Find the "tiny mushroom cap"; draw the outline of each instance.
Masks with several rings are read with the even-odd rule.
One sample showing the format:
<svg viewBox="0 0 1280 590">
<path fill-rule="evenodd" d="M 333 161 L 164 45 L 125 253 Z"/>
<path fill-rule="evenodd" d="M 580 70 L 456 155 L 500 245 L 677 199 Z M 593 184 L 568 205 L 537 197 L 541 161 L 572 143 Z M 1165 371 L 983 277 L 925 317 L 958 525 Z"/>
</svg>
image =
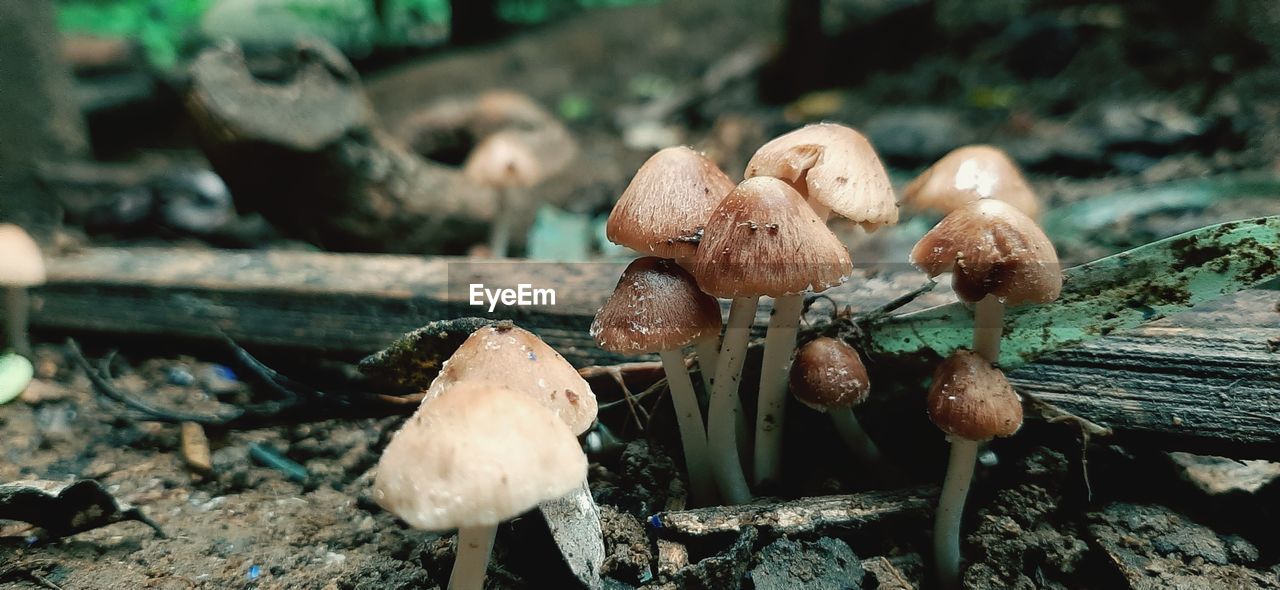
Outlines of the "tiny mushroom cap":
<svg viewBox="0 0 1280 590">
<path fill-rule="evenodd" d="M 1003 150 L 990 145 L 973 145 L 959 148 L 947 154 L 909 183 L 903 190 L 902 202 L 905 207 L 917 210 L 932 210 L 946 215 L 971 201 L 984 198 L 993 198 L 1007 202 L 1032 218 L 1038 218 L 1041 210 L 1039 199 L 1017 166 Z"/>
<path fill-rule="evenodd" d="M 682 348 L 692 343 L 718 336 L 722 325 L 720 306 L 716 299 L 700 291 L 693 276 L 669 259 L 643 257 L 632 262 L 623 273 L 611 297 L 599 311 L 590 327 L 590 333 L 604 350 L 626 354 L 658 352 Z"/>
<path fill-rule="evenodd" d="M 1056 299 L 1060 294 L 1062 278 L 1055 249 L 1050 241 L 1033 220 L 1008 203 L 994 199 L 980 199 L 969 203 L 949 214 L 920 240 L 911 252 L 911 262 L 931 276 L 953 272 L 952 285 L 958 296 L 967 301 L 976 302 L 991 294 L 1010 306 L 1025 303 L 1045 303 Z"/>
<path fill-rule="evenodd" d="M 466 177 L 478 184 L 499 188 L 520 187 L 528 187 L 537 184 L 545 177 L 542 167 L 532 149 L 517 134 L 509 132 L 499 132 L 489 136 L 473 149 L 464 164 L 463 172 Z"/>
<path fill-rule="evenodd" d="M 46 280 L 46 271 L 40 248 L 27 232 L 17 225 L 4 223 L 0 227 L 0 252 L 4 253 L 0 258 L 0 287 L 24 288 L 42 285 Z"/>
<path fill-rule="evenodd" d="M 851 259 L 846 248 L 809 206 L 797 191 L 785 182 L 776 178 L 764 176 L 745 180 L 718 205 L 710 217 L 703 237 L 693 261 L 692 271 L 703 291 L 714 296 L 728 298 L 765 296 L 776 297 L 802 293 L 808 290 L 819 292 L 845 282 L 852 271 Z"/>
<path fill-rule="evenodd" d="M 613 209 L 607 221 L 606 233 L 609 240 L 637 251 L 667 258 L 684 259 L 692 256 L 697 248 L 699 233 L 715 206 L 734 189 L 734 183 L 710 159 L 688 147 L 680 146 L 663 149 L 652 156 L 639 169 Z"/>
<path fill-rule="evenodd" d="M 857 351 L 844 341 L 828 337 L 819 337 L 807 343 L 797 351 L 790 373 L 790 389 L 795 398 L 814 410 L 825 412 L 829 409 L 856 406 L 865 401 L 870 390 L 870 382 L 867 371 Z"/>
<path fill-rule="evenodd" d="M 435 531 L 493 525 L 518 515 L 543 502 L 566 496 L 586 478 L 587 461 L 577 440 L 561 420 L 526 395 L 486 381 L 454 384 L 441 396 L 425 401 L 392 439 L 379 460 L 373 493 L 377 503 L 415 528 Z"/>
<path fill-rule="evenodd" d="M 563 420 L 575 434 L 581 434 L 589 428 L 596 418 L 598 408 L 596 398 L 589 385 L 563 357 L 534 334 L 507 322 L 477 329 L 454 353 L 446 362 L 424 396 L 424 403 L 462 382 L 481 381 L 496 383 L 528 395 Z"/>
<path fill-rule="evenodd" d="M 1014 435 L 1023 423 L 1023 411 L 1020 399 L 1001 371 L 976 353 L 961 349 L 951 354 L 937 369 L 927 398 L 928 414 L 933 423 L 945 433 L 973 441 L 981 441 Z"/>
<path fill-rule="evenodd" d="M 807 199 L 816 201 L 837 214 L 872 230 L 881 225 L 894 224 L 899 219 L 896 197 L 886 171 L 870 142 L 855 130 L 833 123 L 818 123 L 801 128 L 773 139 L 757 150 L 747 165 L 745 178 L 769 176 L 785 180 L 797 188 Z"/>
</svg>

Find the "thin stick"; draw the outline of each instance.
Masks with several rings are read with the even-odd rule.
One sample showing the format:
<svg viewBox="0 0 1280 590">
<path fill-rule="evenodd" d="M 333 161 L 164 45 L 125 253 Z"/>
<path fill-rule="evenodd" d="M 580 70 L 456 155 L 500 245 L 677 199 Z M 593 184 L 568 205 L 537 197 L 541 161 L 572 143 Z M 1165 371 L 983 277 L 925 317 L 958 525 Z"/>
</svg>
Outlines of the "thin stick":
<svg viewBox="0 0 1280 590">
<path fill-rule="evenodd" d="M 803 294 L 776 297 L 767 332 L 762 362 L 756 421 L 754 460 L 754 478 L 757 485 L 775 479 L 780 475 L 783 434 L 787 396 L 788 378 L 804 303 Z"/>
<path fill-rule="evenodd" d="M 944 590 L 960 589 L 960 547 L 959 542 L 961 523 L 965 502 L 972 479 L 979 443 L 953 436 L 951 440 L 950 460 L 939 501 L 934 530 L 935 554 L 935 565 L 940 588 Z"/>
<path fill-rule="evenodd" d="M 460 528 L 457 535 L 457 551 L 447 590 L 483 590 L 488 564 L 496 535 L 497 525 Z"/>
<path fill-rule="evenodd" d="M 751 495 L 742 467 L 736 441 L 736 421 L 739 410 L 738 399 L 738 390 L 746 354 L 750 331 L 758 304 L 758 297 L 744 297 L 733 299 L 724 338 L 724 344 L 719 357 L 710 403 L 708 425 L 708 443 L 713 472 L 720 490 L 722 500 L 731 505 L 741 504 L 750 500 Z"/>
<path fill-rule="evenodd" d="M 976 304 L 974 318 L 973 350 L 992 364 L 998 364 L 1003 328 L 1003 317 L 1005 305 L 993 295 L 988 295 Z"/>
<path fill-rule="evenodd" d="M 510 238 L 514 224 L 515 212 L 509 201 L 508 190 L 499 188 L 498 193 L 499 209 L 491 227 L 489 244 L 492 258 L 507 258 L 509 253 Z"/>
<path fill-rule="evenodd" d="M 26 287 L 7 287 L 5 291 L 5 322 L 4 329 L 9 347 L 19 355 L 30 358 L 32 353 L 28 335 L 28 325 L 29 303 Z"/>
<path fill-rule="evenodd" d="M 715 480 L 709 468 L 706 433 L 693 385 L 680 350 L 668 350 L 660 353 L 666 372 L 681 438 L 690 485 L 691 498 L 696 503 L 712 502 L 716 494 Z"/>
<path fill-rule="evenodd" d="M 883 458 L 877 446 L 861 426 L 851 408 L 846 407 L 842 408 L 831 408 L 828 412 L 839 435 L 863 466 L 874 466 L 879 465 L 883 462 Z"/>
</svg>

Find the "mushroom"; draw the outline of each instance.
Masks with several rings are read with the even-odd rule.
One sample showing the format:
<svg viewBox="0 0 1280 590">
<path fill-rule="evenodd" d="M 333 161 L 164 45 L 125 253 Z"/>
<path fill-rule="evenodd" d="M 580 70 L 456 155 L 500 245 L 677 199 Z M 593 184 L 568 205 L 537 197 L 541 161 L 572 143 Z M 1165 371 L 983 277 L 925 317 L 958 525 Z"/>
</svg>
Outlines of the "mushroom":
<svg viewBox="0 0 1280 590">
<path fill-rule="evenodd" d="M 923 236 L 910 253 L 911 262 L 932 277 L 952 271 L 952 287 L 961 299 L 976 303 L 973 349 L 993 364 L 998 362 L 1005 306 L 1026 303 L 1046 303 L 1058 297 L 1063 282 L 1054 246 L 1032 219 L 1007 202 L 994 199 L 980 199 L 968 203 L 950 214 Z"/>
<path fill-rule="evenodd" d="M 500 207 L 490 232 L 490 250 L 494 257 L 507 257 L 509 250 L 510 236 L 517 216 L 521 209 L 512 202 L 512 189 L 528 188 L 542 181 L 546 176 L 537 157 L 517 132 L 503 131 L 492 134 L 479 143 L 465 161 L 463 171 L 466 177 L 479 184 L 492 187 L 499 192 Z"/>
<path fill-rule="evenodd" d="M 481 590 L 498 524 L 540 504 L 572 493 L 586 478 L 587 461 L 573 433 L 555 415 L 526 395 L 489 382 L 456 383 L 438 396 L 425 401 L 390 441 L 378 464 L 373 494 L 377 503 L 415 528 L 436 531 L 458 529 L 457 552 L 449 584 L 450 590 Z"/>
<path fill-rule="evenodd" d="M 751 498 L 735 444 L 735 427 L 739 383 L 749 337 L 760 295 L 778 298 L 811 290 L 821 291 L 844 282 L 851 271 L 850 256 L 839 240 L 789 183 L 770 176 L 745 180 L 716 207 L 707 222 L 704 235 L 693 260 L 692 269 L 701 289 L 708 294 L 733 300 L 713 384 L 708 419 L 708 444 L 722 499 L 735 505 Z"/>
<path fill-rule="evenodd" d="M 831 212 L 860 224 L 870 232 L 881 225 L 897 223 L 898 212 L 894 194 L 885 169 L 868 140 L 855 130 L 834 123 L 821 123 L 807 126 L 783 135 L 765 144 L 753 156 L 746 168 L 746 178 L 766 176 L 785 180 L 803 196 L 821 220 L 825 220 Z M 777 298 L 770 320 L 762 362 L 756 424 L 756 443 L 754 455 L 754 472 L 756 483 L 762 483 L 780 476 L 783 429 L 789 364 L 796 345 L 797 328 L 803 308 L 803 293 L 794 293 Z"/>
<path fill-rule="evenodd" d="M 611 297 L 598 312 L 589 331 L 603 349 L 624 354 L 659 353 L 666 374 L 682 442 L 692 497 L 699 502 L 706 502 L 715 497 L 715 482 L 709 468 L 706 434 L 698 401 L 681 349 L 697 342 L 717 343 L 722 324 L 720 308 L 716 299 L 700 291 L 694 278 L 671 260 L 644 256 L 632 262 L 623 273 Z"/>
<path fill-rule="evenodd" d="M 933 211 L 946 215 L 972 201 L 984 198 L 995 198 L 1009 203 L 1033 219 L 1038 218 L 1042 209 L 1039 199 L 1017 166 L 1003 150 L 989 145 L 971 145 L 955 149 L 936 162 L 908 184 L 903 190 L 902 203 L 904 207 L 918 211 Z"/>
<path fill-rule="evenodd" d="M 828 337 L 818 337 L 798 349 L 790 373 L 790 391 L 797 400 L 814 410 L 829 414 L 840 436 L 862 463 L 872 465 L 882 463 L 879 449 L 861 426 L 852 409 L 863 403 L 871 390 L 867 371 L 857 351 L 844 341 Z"/>
<path fill-rule="evenodd" d="M 959 537 L 963 509 L 972 478 L 977 453 L 981 442 L 996 437 L 1010 437 L 1021 427 L 1023 416 L 1021 401 L 1001 371 L 980 355 L 961 349 L 951 354 L 936 370 L 927 401 L 929 418 L 949 437 L 951 448 L 947 472 L 941 493 L 934 527 L 935 561 L 940 587 L 946 589 L 958 588 L 960 580 L 960 556 Z"/>
<path fill-rule="evenodd" d="M 28 335 L 28 317 L 30 305 L 26 288 L 45 284 L 46 273 L 43 259 L 38 245 L 20 226 L 4 223 L 0 226 L 0 251 L 5 253 L 0 259 L 0 285 L 5 291 L 3 306 L 4 310 L 4 327 L 8 347 L 21 355 L 29 357 L 32 353 Z"/>
</svg>

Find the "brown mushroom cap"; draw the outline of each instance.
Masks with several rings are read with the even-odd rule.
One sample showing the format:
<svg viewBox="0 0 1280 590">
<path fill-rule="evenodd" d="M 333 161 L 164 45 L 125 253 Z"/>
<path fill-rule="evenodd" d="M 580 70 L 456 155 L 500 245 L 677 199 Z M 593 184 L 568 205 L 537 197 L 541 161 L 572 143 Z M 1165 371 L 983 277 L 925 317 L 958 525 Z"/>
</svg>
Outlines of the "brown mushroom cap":
<svg viewBox="0 0 1280 590">
<path fill-rule="evenodd" d="M 606 233 L 609 240 L 642 253 L 673 259 L 684 259 L 692 256 L 697 248 L 697 236 L 713 209 L 734 188 L 734 184 L 710 159 L 687 147 L 680 146 L 663 149 L 652 156 L 640 168 L 613 209 L 607 221 Z"/>
<path fill-rule="evenodd" d="M 961 349 L 951 354 L 937 369 L 927 399 L 929 418 L 945 433 L 973 441 L 981 441 L 993 438 L 1010 436 L 1017 432 L 1023 422 L 1023 411 L 1020 399 L 1001 371 L 976 353 Z"/>
<path fill-rule="evenodd" d="M 444 364 L 424 396 L 424 403 L 458 383 L 476 381 L 492 382 L 528 395 L 561 418 L 576 435 L 585 432 L 597 418 L 597 401 L 589 385 L 563 357 L 534 334 L 509 324 L 481 327 L 465 341 Z"/>
<path fill-rule="evenodd" d="M 527 395 L 488 382 L 457 383 L 438 397 L 425 401 L 392 439 L 379 460 L 373 493 L 378 504 L 414 527 L 433 531 L 495 524 L 518 515 L 543 502 L 566 496 L 586 478 L 587 461 L 576 439 L 563 422 Z"/>
<path fill-rule="evenodd" d="M 693 260 L 692 271 L 703 291 L 712 295 L 725 298 L 765 296 L 776 297 L 812 290 L 818 292 L 843 283 L 852 271 L 851 259 L 846 248 L 804 200 L 802 196 L 786 182 L 773 177 L 763 176 L 745 180 L 718 205 L 708 220 L 704 235 Z"/>
<path fill-rule="evenodd" d="M 17 225 L 6 223 L 0 223 L 0 259 L 0 287 L 9 287 L 24 288 L 44 284 L 46 280 L 46 271 L 40 248 L 27 232 Z"/>
<path fill-rule="evenodd" d="M 1004 151 L 990 145 L 973 145 L 959 148 L 949 153 L 928 168 L 903 189 L 902 206 L 916 210 L 931 210 L 947 215 L 971 201 L 984 198 L 995 198 L 1009 203 L 1033 219 L 1039 217 L 1041 210 L 1039 199 L 1017 166 Z"/>
<path fill-rule="evenodd" d="M 795 398 L 814 410 L 823 411 L 834 408 L 859 406 L 867 397 L 870 390 L 870 383 L 867 371 L 857 351 L 851 346 L 843 341 L 828 337 L 819 337 L 807 343 L 797 351 L 790 373 L 790 390 Z"/>
<path fill-rule="evenodd" d="M 722 326 L 721 311 L 716 299 L 700 291 L 693 276 L 670 260 L 653 257 L 643 257 L 632 262 L 623 273 L 612 295 L 597 314 L 590 328 L 590 334 L 604 350 L 627 354 L 647 353 L 678 349 L 697 341 L 718 336 Z"/>
<path fill-rule="evenodd" d="M 473 149 L 464 164 L 463 171 L 465 176 L 478 184 L 499 188 L 533 186 L 546 176 L 537 157 L 529 146 L 515 132 L 498 132 L 489 136 Z"/>
<path fill-rule="evenodd" d="M 855 130 L 834 123 L 821 123 L 806 126 L 773 139 L 757 150 L 748 164 L 745 173 L 746 178 L 769 176 L 785 180 L 801 191 L 803 195 L 824 205 L 837 215 L 847 218 L 871 230 L 881 225 L 894 224 L 899 219 L 896 198 L 886 171 L 870 142 Z"/>
<path fill-rule="evenodd" d="M 993 295 L 1010 305 L 1025 303 L 1045 303 L 1056 299 L 1060 294 L 1062 279 L 1055 248 L 1034 221 L 1008 203 L 994 199 L 981 199 L 969 203 L 948 215 L 916 244 L 911 253 L 911 262 L 932 277 L 947 272 L 953 272 L 952 285 L 958 296 L 967 301 L 979 301 L 987 295 Z"/>
</svg>

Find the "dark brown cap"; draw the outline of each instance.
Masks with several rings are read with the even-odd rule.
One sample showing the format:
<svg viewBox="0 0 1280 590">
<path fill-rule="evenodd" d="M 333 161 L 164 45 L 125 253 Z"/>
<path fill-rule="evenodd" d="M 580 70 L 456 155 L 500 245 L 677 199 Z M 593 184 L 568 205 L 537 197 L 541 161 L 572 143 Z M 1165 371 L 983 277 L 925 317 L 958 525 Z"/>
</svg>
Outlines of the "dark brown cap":
<svg viewBox="0 0 1280 590">
<path fill-rule="evenodd" d="M 960 349 L 951 354 L 936 370 L 927 399 L 929 418 L 945 433 L 973 441 L 982 441 L 997 437 L 1007 437 L 1017 432 L 1023 422 L 1023 411 L 1020 399 L 1001 371 L 973 351 Z"/>
<path fill-rule="evenodd" d="M 682 146 L 663 149 L 652 156 L 639 170 L 613 209 L 607 221 L 606 233 L 609 240 L 642 253 L 682 260 L 691 257 L 697 248 L 699 233 L 713 209 L 734 188 L 734 184 L 710 159 L 687 147 Z"/>
<path fill-rule="evenodd" d="M 590 328 L 590 334 L 603 349 L 624 354 L 648 353 L 679 349 L 697 341 L 718 336 L 722 325 L 720 306 L 716 299 L 700 291 L 693 276 L 670 260 L 653 257 L 643 257 L 632 262 L 623 273 L 611 297 L 598 312 Z"/>
<path fill-rule="evenodd" d="M 818 411 L 825 411 L 832 408 L 851 407 L 861 404 L 867 397 L 870 390 L 870 383 L 867 371 L 857 351 L 846 342 L 828 337 L 819 337 L 804 345 L 797 351 L 790 374 L 790 390 L 797 400 Z"/>
<path fill-rule="evenodd" d="M 973 145 L 959 148 L 949 153 L 923 172 L 903 189 L 902 206 L 915 210 L 930 210 L 946 215 L 971 201 L 983 198 L 994 198 L 1007 202 L 1032 218 L 1037 218 L 1041 210 L 1040 200 L 1017 166 L 1004 151 L 990 145 Z"/>
<path fill-rule="evenodd" d="M 809 206 L 800 194 L 787 183 L 776 178 L 763 176 L 745 180 L 718 205 L 708 221 L 703 237 L 693 261 L 692 270 L 702 290 L 714 296 L 728 298 L 762 296 L 776 297 L 813 290 L 817 292 L 843 283 L 852 271 L 850 256 L 846 248 Z"/>
<path fill-rule="evenodd" d="M 911 253 L 911 262 L 932 277 L 947 272 L 953 272 L 952 286 L 959 297 L 970 302 L 981 300 L 987 295 L 994 295 L 1006 304 L 1043 303 L 1056 299 L 1060 294 L 1062 279 L 1056 252 L 1052 244 L 1034 221 L 1008 203 L 994 199 L 981 199 L 969 203 L 948 215 L 916 244 Z"/>
<path fill-rule="evenodd" d="M 746 168 L 745 177 L 769 176 L 785 180 L 801 191 L 804 197 L 822 204 L 836 214 L 861 224 L 868 229 L 898 222 L 898 210 L 894 193 L 886 171 L 870 142 L 855 130 L 833 123 L 819 123 L 804 127 L 778 137 L 765 144 L 755 153 Z"/>
</svg>

